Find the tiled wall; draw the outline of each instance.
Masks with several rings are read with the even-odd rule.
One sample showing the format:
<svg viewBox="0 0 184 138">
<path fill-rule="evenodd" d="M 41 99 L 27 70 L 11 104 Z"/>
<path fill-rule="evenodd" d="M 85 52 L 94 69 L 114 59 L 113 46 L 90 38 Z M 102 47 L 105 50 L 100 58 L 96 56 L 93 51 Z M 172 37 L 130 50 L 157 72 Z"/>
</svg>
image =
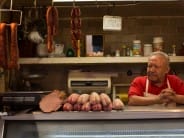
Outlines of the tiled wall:
<svg viewBox="0 0 184 138">
<path fill-rule="evenodd" d="M 136 39 L 141 39 L 142 45 L 146 43 L 153 43 L 153 37 L 160 36 L 164 39 L 165 52 L 169 53 L 173 52 L 171 47 L 174 43 L 176 45 L 177 53 L 181 47 L 182 42 L 184 42 L 184 8 L 180 7 L 169 7 L 165 6 L 157 7 L 148 5 L 150 6 L 138 7 L 125 6 L 119 7 L 109 8 L 105 7 L 99 8 L 95 7 L 91 8 L 85 8 L 81 7 L 82 33 L 82 45 L 85 49 L 85 34 L 100 34 L 104 35 L 104 48 L 105 54 L 111 54 L 117 49 L 121 48 L 122 45 L 125 44 L 130 47 L 132 47 L 132 41 Z M 70 25 L 70 18 L 71 20 L 70 13 L 71 8 L 59 8 L 60 14 L 60 27 L 59 33 L 55 40 L 58 43 L 65 43 L 65 50 L 71 46 Z M 122 31 L 103 31 L 102 27 L 103 25 L 103 16 L 105 15 L 122 16 Z"/>
<path fill-rule="evenodd" d="M 126 45 L 131 47 L 133 39 L 141 39 L 142 44 L 147 43 L 152 43 L 153 37 L 158 36 L 162 36 L 164 40 L 165 51 L 169 53 L 173 51 L 171 47 L 174 43 L 176 45 L 177 53 L 181 47 L 182 42 L 184 42 L 184 8 L 180 7 L 170 7 L 166 6 L 162 7 L 153 7 L 151 6 L 134 8 L 136 7 L 127 7 L 125 6 L 112 9 L 104 8 L 99 8 L 95 7 L 91 8 L 81 8 L 82 30 L 82 45 L 84 51 L 85 43 L 85 38 L 84 40 L 86 34 L 100 34 L 104 35 L 104 41 L 105 39 L 104 48 L 105 54 L 111 54 L 117 49 L 121 48 L 122 44 L 126 44 Z M 124 64 L 122 65 L 102 65 L 94 66 L 96 65 L 86 66 L 77 66 L 73 67 L 63 66 L 48 66 L 44 68 L 48 71 L 46 78 L 40 81 L 42 86 L 46 90 L 51 90 L 57 88 L 62 89 L 66 89 L 67 85 L 67 74 L 68 70 L 73 69 L 83 69 L 86 71 L 102 71 L 117 72 L 119 76 L 117 78 L 113 78 L 113 83 L 130 83 L 135 76 L 145 73 L 145 64 Z M 59 8 L 59 14 L 60 20 L 59 29 L 59 33 L 55 39 L 56 43 L 64 43 L 65 47 L 65 52 L 68 47 L 71 47 L 70 22 L 70 12 L 71 8 Z M 108 31 L 103 31 L 102 26 L 102 18 L 104 14 L 108 14 L 116 16 L 122 16 L 123 21 L 122 24 L 122 30 L 118 32 Z M 179 67 L 183 66 L 183 63 L 178 65 L 172 65 L 172 67 L 178 74 L 182 76 L 184 71 Z M 127 76 L 127 71 L 130 70 L 133 72 L 133 76 Z M 81 54 L 85 55 L 83 50 Z"/>
</svg>

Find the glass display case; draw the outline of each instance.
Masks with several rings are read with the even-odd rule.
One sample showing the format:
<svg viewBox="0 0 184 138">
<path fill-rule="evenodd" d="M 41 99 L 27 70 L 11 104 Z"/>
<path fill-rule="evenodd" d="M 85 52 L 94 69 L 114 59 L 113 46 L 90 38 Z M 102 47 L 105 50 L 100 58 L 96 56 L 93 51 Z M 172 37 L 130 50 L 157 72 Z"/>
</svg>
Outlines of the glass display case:
<svg viewBox="0 0 184 138">
<path fill-rule="evenodd" d="M 129 138 L 127 137 L 136 138 L 143 138 L 141 137 L 148 138 L 157 138 L 155 137 L 164 138 L 179 138 L 184 137 L 184 124 L 182 123 L 184 120 L 177 121 L 175 120 L 128 120 L 124 121 L 120 120 L 116 121 L 108 120 L 110 121 L 51 121 L 43 120 L 41 121 L 5 121 L 5 124 L 3 138 L 85 138 L 96 138 L 96 137 L 100 138 L 104 137 L 111 138 Z"/>
<path fill-rule="evenodd" d="M 153 110 L 133 110 L 128 110 L 116 112 L 60 112 L 45 114 L 44 113 L 19 115 L 13 116 L 6 116 L 2 117 L 0 125 L 1 125 L 1 137 L 4 138 L 101 138 L 105 137 L 110 138 L 129 138 L 127 137 L 136 138 L 179 138 L 184 137 L 184 114 L 183 109 L 181 110 L 176 109 L 170 110 L 161 110 L 157 111 Z"/>
</svg>

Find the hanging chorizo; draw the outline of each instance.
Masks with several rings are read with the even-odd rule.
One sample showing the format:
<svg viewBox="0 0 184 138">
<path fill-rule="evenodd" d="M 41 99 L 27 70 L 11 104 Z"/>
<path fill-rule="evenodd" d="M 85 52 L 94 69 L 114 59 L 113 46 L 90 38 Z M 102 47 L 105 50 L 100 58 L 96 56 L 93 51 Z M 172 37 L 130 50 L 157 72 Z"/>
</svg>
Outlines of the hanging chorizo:
<svg viewBox="0 0 184 138">
<path fill-rule="evenodd" d="M 48 34 L 47 39 L 47 44 L 48 52 L 50 53 L 54 50 L 53 43 L 53 37 L 57 34 L 58 28 L 58 13 L 57 8 L 53 6 L 49 6 L 46 13 L 47 30 L 47 36 Z"/>
<path fill-rule="evenodd" d="M 4 23 L 0 23 L 0 67 L 5 68 L 7 67 L 7 62 L 6 64 L 7 60 L 6 47 L 5 48 L 6 44 L 6 24 Z"/>
<path fill-rule="evenodd" d="M 9 59 L 8 68 L 11 69 L 18 69 L 19 67 L 18 63 L 19 55 L 18 47 L 17 34 L 17 30 L 18 26 L 17 23 L 11 23 L 10 25 L 11 35 L 11 39 L 9 53 Z"/>
</svg>

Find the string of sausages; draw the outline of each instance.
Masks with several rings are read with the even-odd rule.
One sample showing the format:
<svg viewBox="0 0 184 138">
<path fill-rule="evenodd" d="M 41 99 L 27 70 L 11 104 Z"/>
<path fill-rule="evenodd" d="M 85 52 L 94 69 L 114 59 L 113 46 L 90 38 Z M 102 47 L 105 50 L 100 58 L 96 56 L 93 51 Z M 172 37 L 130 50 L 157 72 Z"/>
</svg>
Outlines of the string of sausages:
<svg viewBox="0 0 184 138">
<path fill-rule="evenodd" d="M 54 36 L 57 34 L 58 28 L 58 12 L 57 8 L 53 6 L 49 6 L 46 13 L 47 30 L 47 36 L 48 34 L 47 39 L 47 44 L 48 52 L 50 53 L 54 50 L 53 41 Z"/>
<path fill-rule="evenodd" d="M 80 15 L 81 17 L 81 12 L 79 7 L 73 7 L 71 11 L 71 32 L 72 46 L 75 50 L 77 53 L 76 53 L 79 57 L 80 55 L 80 47 L 81 31 L 81 20 Z"/>
<path fill-rule="evenodd" d="M 18 69 L 19 67 L 18 61 L 19 57 L 18 43 L 17 36 L 17 30 L 18 26 L 17 23 L 11 23 L 10 26 L 6 25 L 6 23 L 0 23 L 0 54 L 0 67 L 2 67 L 4 69 Z M 10 30 L 10 45 L 7 41 L 9 37 L 7 31 L 9 28 Z"/>
<path fill-rule="evenodd" d="M 4 23 L 0 23 L 0 65 L 2 68 L 6 68 L 7 66 L 7 59 L 6 61 L 7 56 L 6 53 L 7 55 L 6 49 L 5 45 L 6 47 L 6 24 Z"/>
</svg>

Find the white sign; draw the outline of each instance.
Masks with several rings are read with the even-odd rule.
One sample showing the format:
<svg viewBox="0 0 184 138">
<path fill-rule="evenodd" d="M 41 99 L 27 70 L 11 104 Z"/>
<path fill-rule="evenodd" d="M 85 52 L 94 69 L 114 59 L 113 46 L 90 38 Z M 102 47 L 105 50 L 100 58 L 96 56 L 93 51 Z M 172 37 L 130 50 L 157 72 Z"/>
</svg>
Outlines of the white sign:
<svg viewBox="0 0 184 138">
<path fill-rule="evenodd" d="M 103 30 L 107 30 L 108 32 L 108 30 L 113 31 L 121 31 L 122 27 L 122 17 L 118 16 L 110 16 L 107 15 L 103 16 Z"/>
</svg>

